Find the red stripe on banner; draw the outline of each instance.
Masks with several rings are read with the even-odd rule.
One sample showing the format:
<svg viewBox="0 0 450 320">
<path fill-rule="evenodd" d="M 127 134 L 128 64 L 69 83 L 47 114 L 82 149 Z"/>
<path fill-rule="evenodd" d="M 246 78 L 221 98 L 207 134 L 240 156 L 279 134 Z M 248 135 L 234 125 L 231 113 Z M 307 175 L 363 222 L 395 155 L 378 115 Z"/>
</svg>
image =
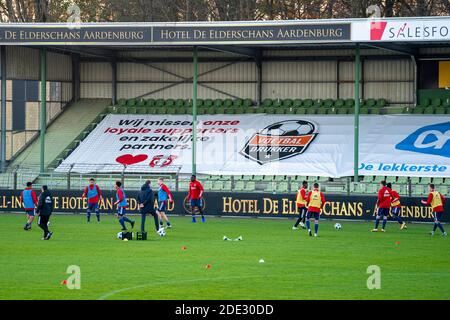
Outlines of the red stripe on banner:
<svg viewBox="0 0 450 320">
<path fill-rule="evenodd" d="M 382 38 L 382 36 L 386 27 L 387 23 L 386 21 L 378 21 L 374 22 L 371 22 L 370 35 L 370 40 L 381 40 Z"/>
</svg>

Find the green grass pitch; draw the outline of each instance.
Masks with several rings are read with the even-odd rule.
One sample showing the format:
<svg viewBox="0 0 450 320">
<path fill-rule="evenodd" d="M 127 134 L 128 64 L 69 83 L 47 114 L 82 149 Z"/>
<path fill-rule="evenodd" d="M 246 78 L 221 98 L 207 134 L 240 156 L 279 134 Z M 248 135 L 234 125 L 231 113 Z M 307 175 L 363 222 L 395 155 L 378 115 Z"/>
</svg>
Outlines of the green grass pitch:
<svg viewBox="0 0 450 320">
<path fill-rule="evenodd" d="M 386 233 L 370 233 L 372 222 L 342 222 L 342 230 L 334 230 L 334 221 L 321 221 L 318 238 L 309 237 L 304 230 L 291 230 L 292 220 L 270 219 L 208 218 L 206 223 L 191 224 L 189 217 L 172 217 L 174 228 L 162 239 L 153 231 L 152 218 L 148 219 L 149 241 L 121 241 L 115 238 L 120 226 L 113 216 L 103 216 L 101 224 L 94 222 L 87 224 L 83 215 L 52 215 L 51 229 L 55 234 L 50 241 L 41 241 L 41 230 L 34 224 L 30 233 L 21 230 L 26 217 L 22 214 L 0 214 L 0 263 L 2 270 L 0 277 L 0 299 L 257 299 L 450 299 L 450 240 L 437 234 L 433 237 L 427 234 L 432 224 L 410 224 L 408 230 L 400 231 L 397 224 L 389 223 Z M 70 290 L 60 282 L 67 278 L 66 270 L 69 265 L 78 265 L 81 269 L 81 289 Z M 381 269 L 381 289 L 368 290 L 368 265 L 378 265 Z M 224 235 L 233 238 L 243 235 L 243 241 L 222 241 Z M 258 263 L 262 257 L 266 263 Z M 131 218 L 139 220 L 138 215 Z"/>
</svg>

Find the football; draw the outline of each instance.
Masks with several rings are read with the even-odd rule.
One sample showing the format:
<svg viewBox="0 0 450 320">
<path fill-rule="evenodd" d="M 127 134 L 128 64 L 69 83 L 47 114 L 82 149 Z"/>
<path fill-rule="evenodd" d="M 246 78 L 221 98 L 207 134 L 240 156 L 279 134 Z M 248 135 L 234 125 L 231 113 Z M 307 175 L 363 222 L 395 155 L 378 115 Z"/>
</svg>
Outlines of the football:
<svg viewBox="0 0 450 320">
<path fill-rule="evenodd" d="M 340 223 L 335 223 L 334 227 L 336 230 L 340 230 L 342 227 Z"/>
<path fill-rule="evenodd" d="M 296 136 L 310 134 L 314 132 L 315 128 L 313 124 L 308 121 L 300 120 L 288 120 L 272 124 L 266 127 L 259 132 L 262 134 L 274 136 Z"/>
</svg>

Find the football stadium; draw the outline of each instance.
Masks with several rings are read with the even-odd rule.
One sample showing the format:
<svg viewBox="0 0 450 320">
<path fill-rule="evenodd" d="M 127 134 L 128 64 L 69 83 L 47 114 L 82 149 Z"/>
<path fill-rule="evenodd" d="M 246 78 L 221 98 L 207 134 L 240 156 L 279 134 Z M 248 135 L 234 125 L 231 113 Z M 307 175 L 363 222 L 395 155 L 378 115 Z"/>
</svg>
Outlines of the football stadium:
<svg viewBox="0 0 450 320">
<path fill-rule="evenodd" d="M 0 260 L 3 270 L 0 276 L 0 300 L 265 300 L 429 300 L 450 299 L 450 241 L 447 237 L 450 205 L 444 201 L 450 194 L 450 16 L 270 20 L 258 21 L 0 23 L 1 166 L 0 181 Z"/>
</svg>

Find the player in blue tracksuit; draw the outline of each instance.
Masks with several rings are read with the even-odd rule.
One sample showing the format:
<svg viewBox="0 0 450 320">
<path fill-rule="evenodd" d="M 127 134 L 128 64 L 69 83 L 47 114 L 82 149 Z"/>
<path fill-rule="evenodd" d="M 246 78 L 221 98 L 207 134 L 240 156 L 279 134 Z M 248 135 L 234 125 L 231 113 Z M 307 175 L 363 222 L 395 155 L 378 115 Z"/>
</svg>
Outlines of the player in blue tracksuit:
<svg viewBox="0 0 450 320">
<path fill-rule="evenodd" d="M 157 212 L 160 217 L 160 225 L 162 228 L 163 224 L 163 220 L 166 221 L 167 228 L 171 228 L 171 224 L 166 214 L 169 202 L 173 202 L 173 198 L 171 193 L 169 189 L 164 183 L 163 177 L 158 179 L 158 184 L 159 186 L 157 195 L 158 197 L 158 205 Z"/>
<path fill-rule="evenodd" d="M 31 226 L 35 216 L 35 209 L 38 203 L 37 195 L 36 194 L 34 190 L 32 190 L 32 185 L 31 181 L 26 183 L 26 188 L 21 192 L 20 196 L 20 200 L 23 205 L 25 211 L 27 215 L 27 221 L 24 227 L 25 232 L 26 231 L 31 230 Z"/>
<path fill-rule="evenodd" d="M 115 187 L 116 191 L 116 201 L 113 205 L 117 205 L 117 213 L 116 217 L 117 217 L 122 227 L 122 231 L 123 231 L 127 230 L 125 225 L 125 221 L 126 222 L 130 223 L 132 229 L 134 226 L 135 222 L 129 219 L 125 216 L 126 212 L 126 209 L 128 206 L 125 193 L 122 187 L 122 183 L 120 181 L 116 181 Z"/>
</svg>

